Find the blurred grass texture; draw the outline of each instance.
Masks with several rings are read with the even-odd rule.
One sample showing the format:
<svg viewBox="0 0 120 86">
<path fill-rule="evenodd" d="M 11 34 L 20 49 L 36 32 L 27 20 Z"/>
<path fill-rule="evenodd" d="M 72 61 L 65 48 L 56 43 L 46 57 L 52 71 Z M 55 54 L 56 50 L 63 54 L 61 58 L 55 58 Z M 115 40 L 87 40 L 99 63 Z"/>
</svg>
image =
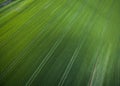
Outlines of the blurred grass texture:
<svg viewBox="0 0 120 86">
<path fill-rule="evenodd" d="M 0 8 L 0 86 L 120 86 L 120 0 L 15 0 L 10 3 Z M 6 0 L 0 0 L 0 5 L 8 1 Z"/>
</svg>

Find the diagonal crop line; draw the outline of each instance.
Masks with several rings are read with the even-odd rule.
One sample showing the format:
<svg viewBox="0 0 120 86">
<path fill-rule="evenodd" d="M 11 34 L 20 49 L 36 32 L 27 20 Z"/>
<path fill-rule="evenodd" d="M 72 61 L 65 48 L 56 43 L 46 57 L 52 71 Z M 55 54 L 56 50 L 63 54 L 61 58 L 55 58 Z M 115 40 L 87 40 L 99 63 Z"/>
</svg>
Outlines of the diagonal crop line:
<svg viewBox="0 0 120 86">
<path fill-rule="evenodd" d="M 82 41 L 82 43 L 80 43 L 81 41 L 79 39 L 78 44 L 78 45 L 74 52 L 72 57 L 69 62 L 65 70 L 65 71 L 62 76 L 59 83 L 58 82 L 58 86 L 63 86 L 64 83 L 73 65 L 78 56 L 80 50 L 83 45 L 84 44 L 87 37 L 86 35 L 85 37 Z"/>
<path fill-rule="evenodd" d="M 22 52 L 22 55 L 19 56 L 19 57 L 17 57 L 16 59 L 11 62 L 11 64 L 6 69 L 4 69 L 3 73 L 1 73 L 0 75 L 2 78 L 0 78 L 1 81 L 3 79 L 3 77 L 5 77 L 9 71 L 10 72 L 14 66 L 16 66 L 17 63 L 19 63 L 21 61 L 22 57 L 25 55 L 26 52 L 25 51 L 28 51 L 29 48 L 28 47 L 37 41 L 36 41 L 40 36 L 42 36 L 44 32 L 48 32 L 48 28 L 44 28 L 44 29 L 42 29 L 42 31 L 37 31 L 40 32 L 36 37 L 33 42 L 30 43 L 29 46 L 25 48 L 25 50 Z M 39 10 L 26 21 L 25 21 L 25 23 L 17 29 L 21 29 L 22 26 L 25 25 L 26 23 L 29 22 L 30 19 L 32 19 L 32 17 L 33 17 L 38 14 L 37 14 Z M 51 26 L 49 24 L 50 21 L 49 20 L 47 26 Z M 39 27 L 36 27 L 36 29 L 39 29 L 40 28 L 40 26 Z M 17 35 L 17 31 L 15 35 Z M 25 53 L 23 54 L 24 51 Z M 17 30 L 19 32 L 19 30 Z M 11 39 L 11 40 L 13 40 Z M 11 37 L 12 38 L 12 37 Z"/>
<path fill-rule="evenodd" d="M 20 4 L 20 6 L 11 11 L 5 15 L 0 18 L 0 21 L 3 21 L 1 22 L 0 23 L 0 27 L 3 26 L 7 21 L 8 23 L 8 20 L 13 18 L 18 14 L 22 12 L 24 9 L 25 11 L 25 7 L 26 7 L 32 3 L 34 1 L 32 0 L 28 0 L 30 1 L 26 1 L 22 4 Z M 11 17 L 11 15 L 12 15 L 12 16 Z"/>
<path fill-rule="evenodd" d="M 5 11 L 19 3 L 21 0 L 18 0 L 14 1 L 6 6 L 0 8 L 0 13 L 4 13 L 4 11 Z"/>
<path fill-rule="evenodd" d="M 98 73 L 100 68 L 100 64 L 98 63 L 102 60 L 97 59 L 96 64 L 95 62 L 95 66 L 93 70 L 93 71 L 90 82 L 89 86 L 96 86 L 97 83 L 96 79 L 95 81 L 96 77 L 99 77 L 100 78 L 99 82 L 101 83 L 97 86 L 102 86 L 104 77 L 105 75 L 106 69 L 108 64 L 109 58 L 110 60 L 111 50 L 111 44 L 108 45 L 107 53 L 106 53 L 104 61 L 102 63 L 104 64 L 103 68 L 102 66 L 101 75 L 97 76 Z M 103 54 L 104 50 L 104 48 L 102 52 Z M 100 55 L 99 59 L 101 57 Z M 102 55 L 102 57 L 103 57 L 103 56 Z M 97 78 L 97 79 L 98 79 L 99 78 Z"/>
<path fill-rule="evenodd" d="M 40 65 L 39 65 L 35 71 L 29 79 L 26 84 L 26 86 L 30 86 L 39 73 L 48 61 L 53 54 L 54 52 L 60 44 L 68 32 L 69 30 L 65 32 L 63 36 L 62 34 L 62 37 L 57 40 L 51 49 L 42 61 Z"/>
<path fill-rule="evenodd" d="M 95 75 L 97 67 L 98 62 L 99 60 L 100 54 L 99 53 L 101 49 L 100 50 L 100 46 L 97 51 L 96 55 L 97 59 L 96 57 L 96 62 L 95 62 L 93 70 L 89 81 L 91 82 L 87 85 L 89 86 L 93 86 L 93 82 Z"/>
<path fill-rule="evenodd" d="M 83 44 L 84 44 L 87 37 L 87 35 L 85 35 L 84 39 L 80 39 L 82 40 L 82 42 L 81 44 L 79 39 L 78 44 L 78 46 L 75 51 L 69 63 L 68 64 L 66 69 L 65 70 L 64 74 L 62 75 L 62 79 L 61 77 L 59 84 L 58 82 L 58 86 L 63 86 L 64 83 L 73 65 L 75 60 L 76 60 L 76 59 Z M 85 26 L 82 31 L 81 33 L 86 32 L 90 32 L 91 30 L 91 28 L 90 28 L 86 30 L 85 29 L 89 23 L 92 17 L 93 19 L 94 15 L 91 15 L 89 19 L 88 19 L 86 24 L 85 25 Z M 93 25 L 94 24 L 89 25 L 92 27 Z"/>
<path fill-rule="evenodd" d="M 98 48 L 97 48 L 96 52 L 94 56 L 96 59 L 95 58 L 95 62 L 93 66 L 94 66 L 93 69 L 92 73 L 90 75 L 90 79 L 88 85 L 89 86 L 91 86 L 91 83 L 93 79 L 95 73 L 97 62 L 99 61 L 100 53 L 98 52 L 103 52 L 100 50 L 104 47 L 102 47 L 102 43 L 100 43 Z M 97 57 L 98 58 L 96 58 L 96 57 Z"/>
<path fill-rule="evenodd" d="M 104 75 L 106 68 L 108 64 L 109 58 L 110 60 L 111 48 L 111 44 L 108 44 L 108 49 L 106 55 L 105 61 L 104 64 L 105 64 L 103 68 L 103 74 L 101 75 L 102 79 L 101 77 L 101 86 L 103 82 L 102 82 L 104 78 Z M 94 68 L 91 76 L 89 85 L 87 86 L 94 86 L 94 80 L 95 82 L 94 78 L 95 80 L 95 76 L 97 73 L 97 69 L 99 68 L 98 64 L 100 59 L 99 60 L 100 56 L 99 55 L 94 66 Z M 105 24 L 105 28 L 104 26 L 102 33 L 101 31 L 101 37 L 104 38 L 105 31 L 108 29 L 106 28 L 108 25 L 108 20 Z M 114 0 L 113 3 L 111 5 L 107 15 L 108 19 L 111 15 L 112 11 L 110 11 L 114 8 L 112 8 L 113 6 Z M 102 48 L 102 50 L 103 50 L 103 49 Z M 102 76 L 102 75 L 103 75 L 103 76 Z"/>
<path fill-rule="evenodd" d="M 58 85 L 59 86 L 63 86 L 64 83 L 73 65 L 73 64 L 77 57 L 79 53 L 80 49 L 80 47 L 77 47 L 69 63 L 68 64 L 68 65 L 63 75 L 62 76 L 62 77 Z"/>
<path fill-rule="evenodd" d="M 68 32 L 69 30 L 70 28 L 71 30 L 70 26 L 66 26 L 69 28 L 68 31 L 67 29 L 63 36 L 59 39 L 58 39 L 54 45 L 48 53 L 41 63 L 32 75 L 26 84 L 26 86 L 30 86 L 39 73 L 47 62 L 56 49 L 62 41 L 65 36 Z M 76 16 L 77 18 L 78 14 L 76 15 L 75 13 L 75 16 L 71 19 L 72 20 L 68 22 L 71 23 L 73 22 L 73 19 L 74 21 Z"/>
<path fill-rule="evenodd" d="M 14 59 L 13 60 L 8 67 L 3 70 L 3 73 L 0 74 L 0 82 L 3 78 L 4 77 L 8 74 L 6 73 L 10 72 L 12 69 L 12 68 L 16 66 L 16 64 L 20 62 L 26 53 L 26 51 L 29 51 L 30 46 L 37 41 L 38 38 L 44 33 L 44 29 L 47 29 L 46 28 L 42 29 L 42 31 L 37 31 L 40 32 L 33 41 L 32 40 L 30 44 L 29 42 L 29 44 L 25 49 L 20 55 L 21 56 L 17 57 Z M 2 77 L 2 78 L 1 79 L 1 77 Z"/>
<path fill-rule="evenodd" d="M 54 45 L 46 56 L 41 63 L 37 68 L 28 81 L 26 85 L 27 86 L 29 86 L 34 80 L 42 69 L 50 58 L 56 49 L 58 47 L 62 40 L 58 40 Z"/>
<path fill-rule="evenodd" d="M 120 26 L 119 24 L 120 22 L 119 17 L 120 13 L 119 9 L 120 5 L 119 4 L 119 0 L 60 0 L 15 0 L 15 2 L 8 5 L 0 9 L 0 66 L 0 86 L 18 86 L 16 85 L 23 86 L 104 86 L 102 85 L 111 86 L 120 86 L 120 61 L 119 59 L 120 55 L 119 50 L 120 52 L 120 47 L 119 40 L 120 36 L 119 31 Z"/>
</svg>

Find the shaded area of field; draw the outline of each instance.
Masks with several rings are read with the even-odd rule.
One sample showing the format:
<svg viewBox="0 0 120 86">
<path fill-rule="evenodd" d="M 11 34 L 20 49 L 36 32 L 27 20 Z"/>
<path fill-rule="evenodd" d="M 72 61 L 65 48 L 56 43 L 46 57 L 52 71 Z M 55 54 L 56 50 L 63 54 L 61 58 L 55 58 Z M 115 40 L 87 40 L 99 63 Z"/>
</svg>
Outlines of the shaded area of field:
<svg viewBox="0 0 120 86">
<path fill-rule="evenodd" d="M 15 0 L 1 0 L 0 3 L 0 8 L 1 8 L 9 4 L 13 1 Z"/>
<path fill-rule="evenodd" d="M 21 2 L 16 0 L 15 2 L 10 4 L 6 7 L 0 8 L 0 86 L 120 86 L 120 23 L 120 9 L 119 0 L 25 0 Z"/>
</svg>

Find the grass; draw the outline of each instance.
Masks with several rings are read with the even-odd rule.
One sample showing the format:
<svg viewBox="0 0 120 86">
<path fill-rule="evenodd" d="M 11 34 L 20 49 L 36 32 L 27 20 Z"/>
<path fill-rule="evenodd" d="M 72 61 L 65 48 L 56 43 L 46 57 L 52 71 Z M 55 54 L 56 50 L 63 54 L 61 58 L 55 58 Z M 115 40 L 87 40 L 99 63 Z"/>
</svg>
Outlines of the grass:
<svg viewBox="0 0 120 86">
<path fill-rule="evenodd" d="M 0 4 L 6 1 L 7 0 L 0 0 Z"/>
<path fill-rule="evenodd" d="M 0 9 L 0 86 L 120 86 L 120 54 L 119 55 L 120 48 L 120 21 L 119 16 L 120 18 L 120 13 L 119 8 L 120 10 L 119 0 L 69 0 L 25 0 L 23 1 L 17 0 L 7 5 Z"/>
</svg>

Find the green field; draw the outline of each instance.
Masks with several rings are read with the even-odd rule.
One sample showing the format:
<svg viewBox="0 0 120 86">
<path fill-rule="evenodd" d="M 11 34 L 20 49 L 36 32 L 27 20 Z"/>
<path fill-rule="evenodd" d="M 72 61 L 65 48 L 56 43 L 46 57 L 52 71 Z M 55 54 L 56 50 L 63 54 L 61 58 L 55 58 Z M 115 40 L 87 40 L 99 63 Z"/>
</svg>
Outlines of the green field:
<svg viewBox="0 0 120 86">
<path fill-rule="evenodd" d="M 120 86 L 120 0 L 15 0 L 4 7 L 0 8 L 0 86 Z"/>
<path fill-rule="evenodd" d="M 7 0 L 0 0 L 0 4 L 6 1 Z"/>
</svg>

